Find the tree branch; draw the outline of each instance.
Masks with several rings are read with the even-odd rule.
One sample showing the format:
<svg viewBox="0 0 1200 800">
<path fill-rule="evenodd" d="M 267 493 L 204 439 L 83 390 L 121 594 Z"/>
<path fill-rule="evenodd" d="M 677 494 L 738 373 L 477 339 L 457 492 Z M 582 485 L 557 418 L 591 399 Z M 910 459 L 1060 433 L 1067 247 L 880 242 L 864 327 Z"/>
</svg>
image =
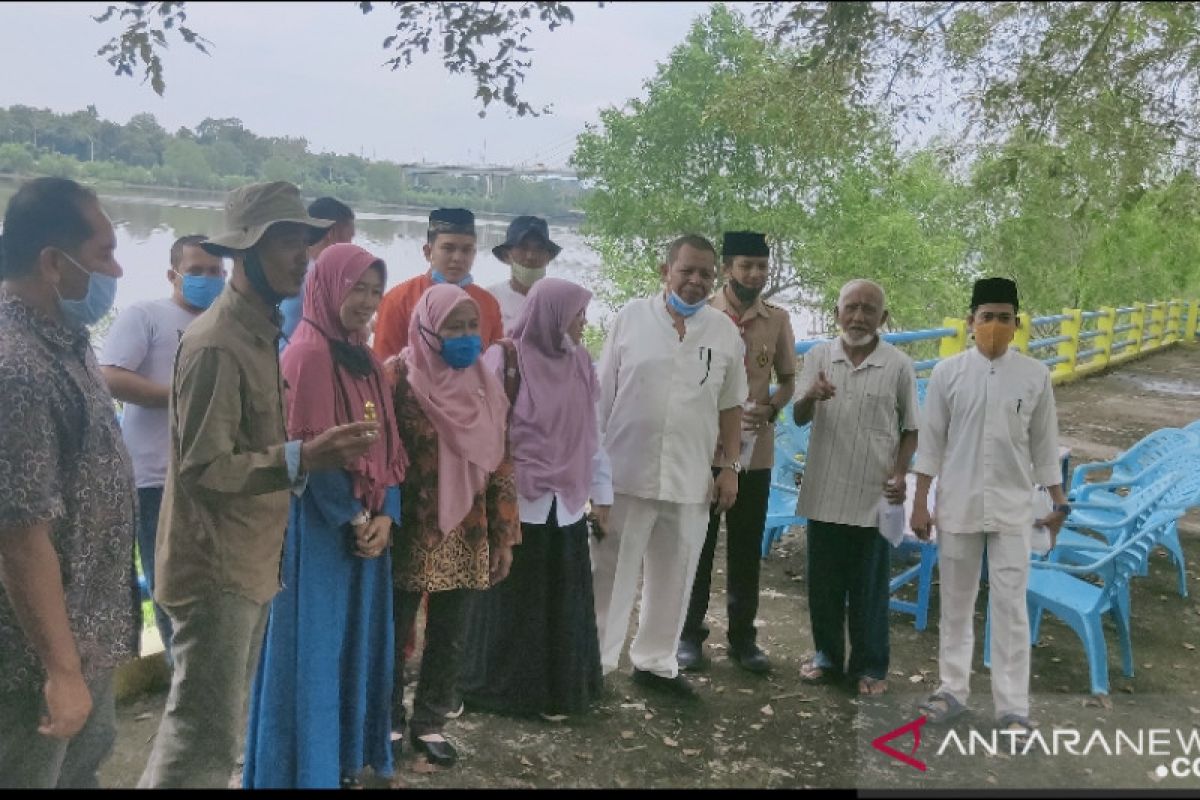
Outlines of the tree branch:
<svg viewBox="0 0 1200 800">
<path fill-rule="evenodd" d="M 1121 10 L 1122 2 L 1118 1 L 1114 3 L 1106 21 L 1087 51 L 1069 74 L 1060 80 L 1054 94 L 1050 99 L 1035 132 L 1039 135 L 1043 133 L 1045 125 L 1049 120 L 1050 115 L 1068 86 L 1073 82 L 1083 68 L 1099 49 L 1106 40 Z"/>
</svg>

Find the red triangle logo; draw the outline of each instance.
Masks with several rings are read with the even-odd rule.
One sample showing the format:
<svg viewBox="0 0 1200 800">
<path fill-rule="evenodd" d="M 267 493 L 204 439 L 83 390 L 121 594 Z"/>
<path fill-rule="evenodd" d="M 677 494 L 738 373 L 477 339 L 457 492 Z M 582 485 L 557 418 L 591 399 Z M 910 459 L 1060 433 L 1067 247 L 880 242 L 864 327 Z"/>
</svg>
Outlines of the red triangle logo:
<svg viewBox="0 0 1200 800">
<path fill-rule="evenodd" d="M 927 767 L 925 763 L 912 757 L 920 746 L 920 728 L 927 722 L 927 718 L 923 716 L 915 720 L 880 736 L 871 742 L 872 746 L 879 751 L 920 771 L 926 771 Z M 886 744 L 909 733 L 913 735 L 913 745 L 908 753 L 904 753 Z"/>
</svg>

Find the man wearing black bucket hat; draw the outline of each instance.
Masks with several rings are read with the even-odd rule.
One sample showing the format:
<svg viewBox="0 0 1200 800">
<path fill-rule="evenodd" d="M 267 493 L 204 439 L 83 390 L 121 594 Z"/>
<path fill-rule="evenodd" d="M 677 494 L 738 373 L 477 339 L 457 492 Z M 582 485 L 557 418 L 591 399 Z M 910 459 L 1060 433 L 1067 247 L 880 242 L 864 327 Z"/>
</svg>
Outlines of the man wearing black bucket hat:
<svg viewBox="0 0 1200 800">
<path fill-rule="evenodd" d="M 724 233 L 722 255 L 725 286 L 709 301 L 712 307 L 728 315 L 738 327 L 745 345 L 745 364 L 750 394 L 743 412 L 742 454 L 723 454 L 719 447 L 713 461 L 714 473 L 731 460 L 743 462 L 736 503 L 724 514 L 726 524 L 727 596 L 729 655 L 739 667 L 755 673 L 766 673 L 770 666 L 767 656 L 757 645 L 754 623 L 758 605 L 760 553 L 770 487 L 774 450 L 774 418 L 791 400 L 795 384 L 794 336 L 787 311 L 762 300 L 761 294 L 767 283 L 770 249 L 763 233 L 739 231 Z M 713 507 L 678 648 L 677 659 L 681 669 L 692 670 L 704 666 L 702 645 L 709 632 L 704 622 L 709 603 L 712 566 L 722 514 Z M 775 392 L 769 391 L 773 373 L 779 385 Z"/>
<path fill-rule="evenodd" d="M 496 298 L 500 305 L 503 329 L 507 333 L 518 317 L 525 303 L 525 298 L 533 284 L 546 275 L 547 265 L 561 252 L 561 248 L 550 239 L 546 220 L 535 216 L 518 216 L 508 226 L 506 240 L 491 250 L 496 258 L 511 267 L 511 279 L 486 287 Z"/>
<path fill-rule="evenodd" d="M 216 301 L 184 332 L 177 351 L 169 403 L 171 448 L 157 536 L 155 601 L 168 613 L 174 628 L 174 672 L 165 710 L 140 788 L 226 787 L 235 764 L 238 737 L 244 729 L 247 692 L 257 667 L 271 599 L 279 590 L 280 566 L 291 492 L 303 492 L 308 471 L 339 468 L 366 452 L 378 431 L 375 421 L 337 426 L 311 439 L 286 441 L 282 381 L 278 363 L 279 302 L 299 292 L 307 270 L 307 249 L 333 222 L 309 217 L 294 184 L 275 182 L 242 187 L 230 193 L 225 206 L 226 232 L 201 243 L 205 251 L 233 259 L 232 279 Z"/>
</svg>

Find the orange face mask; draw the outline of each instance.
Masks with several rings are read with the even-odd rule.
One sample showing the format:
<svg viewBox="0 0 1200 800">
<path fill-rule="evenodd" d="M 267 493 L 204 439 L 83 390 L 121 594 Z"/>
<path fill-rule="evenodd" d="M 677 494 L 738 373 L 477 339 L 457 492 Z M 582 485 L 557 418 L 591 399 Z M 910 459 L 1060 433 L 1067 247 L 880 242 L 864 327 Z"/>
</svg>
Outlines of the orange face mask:
<svg viewBox="0 0 1200 800">
<path fill-rule="evenodd" d="M 981 353 L 991 360 L 1004 353 L 1015 336 L 1015 325 L 1002 323 L 993 319 L 993 321 L 973 324 L 973 332 L 977 347 Z"/>
</svg>

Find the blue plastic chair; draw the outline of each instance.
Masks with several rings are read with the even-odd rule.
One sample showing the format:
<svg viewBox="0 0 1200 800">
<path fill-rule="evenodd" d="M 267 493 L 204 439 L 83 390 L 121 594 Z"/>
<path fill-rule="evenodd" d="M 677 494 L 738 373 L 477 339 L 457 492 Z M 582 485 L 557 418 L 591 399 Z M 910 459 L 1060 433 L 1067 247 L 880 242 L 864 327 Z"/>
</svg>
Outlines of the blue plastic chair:
<svg viewBox="0 0 1200 800">
<path fill-rule="evenodd" d="M 1200 437 L 1200 418 L 1184 427 L 1183 429 L 1199 437 Z"/>
<path fill-rule="evenodd" d="M 1048 561 L 1032 561 L 1027 590 L 1027 602 L 1032 641 L 1035 645 L 1042 615 L 1048 611 L 1073 629 L 1081 640 L 1089 666 L 1090 686 L 1093 695 L 1109 694 L 1107 649 L 1101 620 L 1106 613 L 1112 618 L 1117 629 L 1121 649 L 1122 671 L 1128 678 L 1134 675 L 1132 641 L 1129 620 L 1120 610 L 1118 600 L 1122 592 L 1128 592 L 1128 582 L 1141 569 L 1158 540 L 1174 520 L 1171 510 L 1163 510 L 1152 515 L 1138 532 L 1087 565 L 1074 565 Z M 1101 587 L 1077 576 L 1107 572 L 1113 577 Z M 990 608 L 985 630 L 984 665 L 990 667 Z"/>
<path fill-rule="evenodd" d="M 798 492 L 795 483 L 795 475 L 803 473 L 805 463 L 810 425 L 798 426 L 793 422 L 792 409 L 791 403 L 782 409 L 776 421 L 775 432 L 775 454 L 766 519 L 761 547 L 762 559 L 768 558 L 772 547 L 791 526 L 805 524 L 807 520 L 797 514 Z"/>
<path fill-rule="evenodd" d="M 937 563 L 937 545 L 928 541 L 910 540 L 906 538 L 902 544 L 893 550 L 893 555 L 899 558 L 905 558 L 916 549 L 921 555 L 918 563 L 909 567 L 892 577 L 889 583 L 889 610 L 914 615 L 914 626 L 917 631 L 924 631 L 927 627 L 934 569 Z M 917 583 L 917 597 L 915 601 L 903 600 L 894 596 L 898 590 L 915 579 Z"/>
<path fill-rule="evenodd" d="M 1197 445 L 1200 441 L 1194 433 L 1179 428 L 1163 428 L 1149 434 L 1112 460 L 1090 463 L 1077 466 L 1072 474 L 1069 493 L 1073 498 L 1076 492 L 1084 486 L 1084 479 L 1088 474 L 1106 469 L 1111 470 L 1107 483 L 1126 483 L 1155 462 L 1178 451 L 1179 449 Z"/>
<path fill-rule="evenodd" d="M 1071 522 L 1100 530 L 1111 545 L 1120 534 L 1102 528 L 1103 522 L 1112 520 L 1117 513 L 1113 509 L 1130 507 L 1151 487 L 1168 486 L 1156 499 L 1158 505 L 1175 506 L 1185 510 L 1200 503 L 1200 447 L 1187 447 L 1156 462 L 1152 466 L 1132 477 L 1126 486 L 1110 482 L 1086 485 L 1076 494 L 1080 501 L 1074 505 Z M 1177 590 L 1181 597 L 1188 597 L 1186 563 L 1178 533 L 1177 524 L 1173 524 L 1159 543 L 1169 553 L 1177 571 Z M 1069 536 L 1062 544 L 1066 554 L 1082 550 L 1090 551 L 1095 549 L 1095 540 L 1085 541 Z M 1122 490 L 1128 491 L 1126 495 L 1117 494 Z"/>
</svg>

